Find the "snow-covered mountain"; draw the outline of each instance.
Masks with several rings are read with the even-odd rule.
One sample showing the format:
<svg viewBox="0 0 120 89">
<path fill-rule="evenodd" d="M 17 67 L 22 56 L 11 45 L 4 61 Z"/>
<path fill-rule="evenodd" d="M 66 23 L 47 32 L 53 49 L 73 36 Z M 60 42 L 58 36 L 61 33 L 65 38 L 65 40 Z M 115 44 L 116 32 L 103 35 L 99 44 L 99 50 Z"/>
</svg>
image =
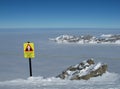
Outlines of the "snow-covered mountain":
<svg viewBox="0 0 120 89">
<path fill-rule="evenodd" d="M 73 66 L 71 66 L 65 70 L 60 74 L 56 77 L 58 77 L 62 79 L 78 80 L 85 79 L 83 80 L 87 80 L 91 78 L 91 77 L 95 77 L 100 76 L 107 71 L 107 65 L 99 62 L 100 63 L 95 63 L 93 59 L 88 59 L 90 60 L 84 61 L 82 62 Z"/>
<path fill-rule="evenodd" d="M 116 34 L 118 35 L 106 34 L 101 35 L 100 37 L 96 37 L 91 35 L 77 36 L 66 35 L 62 35 L 55 38 L 50 39 L 52 38 L 49 39 L 53 41 L 54 41 L 58 43 L 72 43 L 87 44 L 120 44 L 120 35 Z"/>
</svg>

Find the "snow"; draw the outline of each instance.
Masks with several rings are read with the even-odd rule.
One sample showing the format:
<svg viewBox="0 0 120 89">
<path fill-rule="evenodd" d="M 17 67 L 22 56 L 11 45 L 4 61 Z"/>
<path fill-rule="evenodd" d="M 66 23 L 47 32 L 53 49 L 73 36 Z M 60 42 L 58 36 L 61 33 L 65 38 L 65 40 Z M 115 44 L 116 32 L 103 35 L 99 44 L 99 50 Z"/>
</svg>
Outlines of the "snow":
<svg viewBox="0 0 120 89">
<path fill-rule="evenodd" d="M 108 38 L 112 36 L 112 34 L 102 34 L 101 37 L 106 38 Z"/>
<path fill-rule="evenodd" d="M 115 41 L 115 44 L 120 44 L 120 40 L 116 40 L 118 41 Z"/>
<path fill-rule="evenodd" d="M 79 76 L 83 76 L 89 74 L 90 72 L 90 67 L 86 67 L 86 68 L 80 71 Z"/>
<path fill-rule="evenodd" d="M 84 44 L 84 40 L 79 40 L 78 43 L 80 44 Z"/>
<path fill-rule="evenodd" d="M 96 70 L 102 66 L 102 65 L 103 64 L 100 63 L 96 64 L 96 65 L 93 69 L 93 71 Z"/>
<path fill-rule="evenodd" d="M 93 40 L 92 40 L 88 43 L 93 44 L 97 44 L 97 42 Z"/>
<path fill-rule="evenodd" d="M 119 82 L 118 84 L 114 82 L 119 81 L 119 75 L 115 73 L 106 72 L 103 76 L 100 76 L 96 78 L 96 77 L 86 81 L 84 80 L 79 81 L 75 80 L 74 81 L 66 80 L 62 80 L 58 78 L 53 77 L 45 78 L 41 77 L 43 76 L 35 77 L 30 77 L 26 79 L 19 79 L 11 80 L 0 82 L 0 88 L 3 89 L 119 89 L 120 87 Z"/>
</svg>

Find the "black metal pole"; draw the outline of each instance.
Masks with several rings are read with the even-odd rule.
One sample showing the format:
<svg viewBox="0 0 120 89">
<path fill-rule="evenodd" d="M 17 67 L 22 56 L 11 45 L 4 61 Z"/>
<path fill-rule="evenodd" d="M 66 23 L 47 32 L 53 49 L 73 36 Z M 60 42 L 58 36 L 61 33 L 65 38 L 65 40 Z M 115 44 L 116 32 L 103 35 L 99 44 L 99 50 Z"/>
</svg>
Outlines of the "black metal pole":
<svg viewBox="0 0 120 89">
<path fill-rule="evenodd" d="M 29 66 L 30 74 L 30 78 L 32 75 L 32 69 L 31 58 L 29 58 Z"/>
</svg>

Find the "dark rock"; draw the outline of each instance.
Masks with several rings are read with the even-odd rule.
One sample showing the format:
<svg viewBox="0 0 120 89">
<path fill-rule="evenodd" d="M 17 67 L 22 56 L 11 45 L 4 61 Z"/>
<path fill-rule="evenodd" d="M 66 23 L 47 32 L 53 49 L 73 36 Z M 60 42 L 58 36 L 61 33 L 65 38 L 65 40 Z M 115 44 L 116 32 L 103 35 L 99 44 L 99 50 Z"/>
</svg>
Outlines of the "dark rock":
<svg viewBox="0 0 120 89">
<path fill-rule="evenodd" d="M 95 64 L 93 60 L 92 59 L 88 59 L 90 60 L 87 60 L 87 63 L 91 65 L 91 64 Z"/>
<path fill-rule="evenodd" d="M 89 60 L 82 62 L 74 66 L 71 66 L 67 68 L 67 69 L 57 76 L 58 78 L 65 79 L 75 80 L 79 80 L 84 79 L 82 80 L 87 80 L 93 77 L 102 76 L 102 74 L 106 72 L 107 71 L 107 67 L 108 67 L 106 64 L 98 63 L 96 65 L 93 59 L 89 59 Z"/>
</svg>

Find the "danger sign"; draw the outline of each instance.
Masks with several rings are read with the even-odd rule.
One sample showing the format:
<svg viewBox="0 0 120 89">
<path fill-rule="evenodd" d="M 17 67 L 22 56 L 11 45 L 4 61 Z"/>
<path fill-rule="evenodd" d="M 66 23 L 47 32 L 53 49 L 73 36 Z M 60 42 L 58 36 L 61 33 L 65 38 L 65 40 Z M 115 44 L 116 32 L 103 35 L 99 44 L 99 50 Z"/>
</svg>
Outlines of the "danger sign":
<svg viewBox="0 0 120 89">
<path fill-rule="evenodd" d="M 27 58 L 34 58 L 35 57 L 34 50 L 34 43 L 27 42 L 29 43 L 24 43 L 24 57 Z"/>
<path fill-rule="evenodd" d="M 32 43 L 28 43 L 25 50 L 27 52 L 33 51 L 33 50 L 30 44 Z"/>
</svg>

